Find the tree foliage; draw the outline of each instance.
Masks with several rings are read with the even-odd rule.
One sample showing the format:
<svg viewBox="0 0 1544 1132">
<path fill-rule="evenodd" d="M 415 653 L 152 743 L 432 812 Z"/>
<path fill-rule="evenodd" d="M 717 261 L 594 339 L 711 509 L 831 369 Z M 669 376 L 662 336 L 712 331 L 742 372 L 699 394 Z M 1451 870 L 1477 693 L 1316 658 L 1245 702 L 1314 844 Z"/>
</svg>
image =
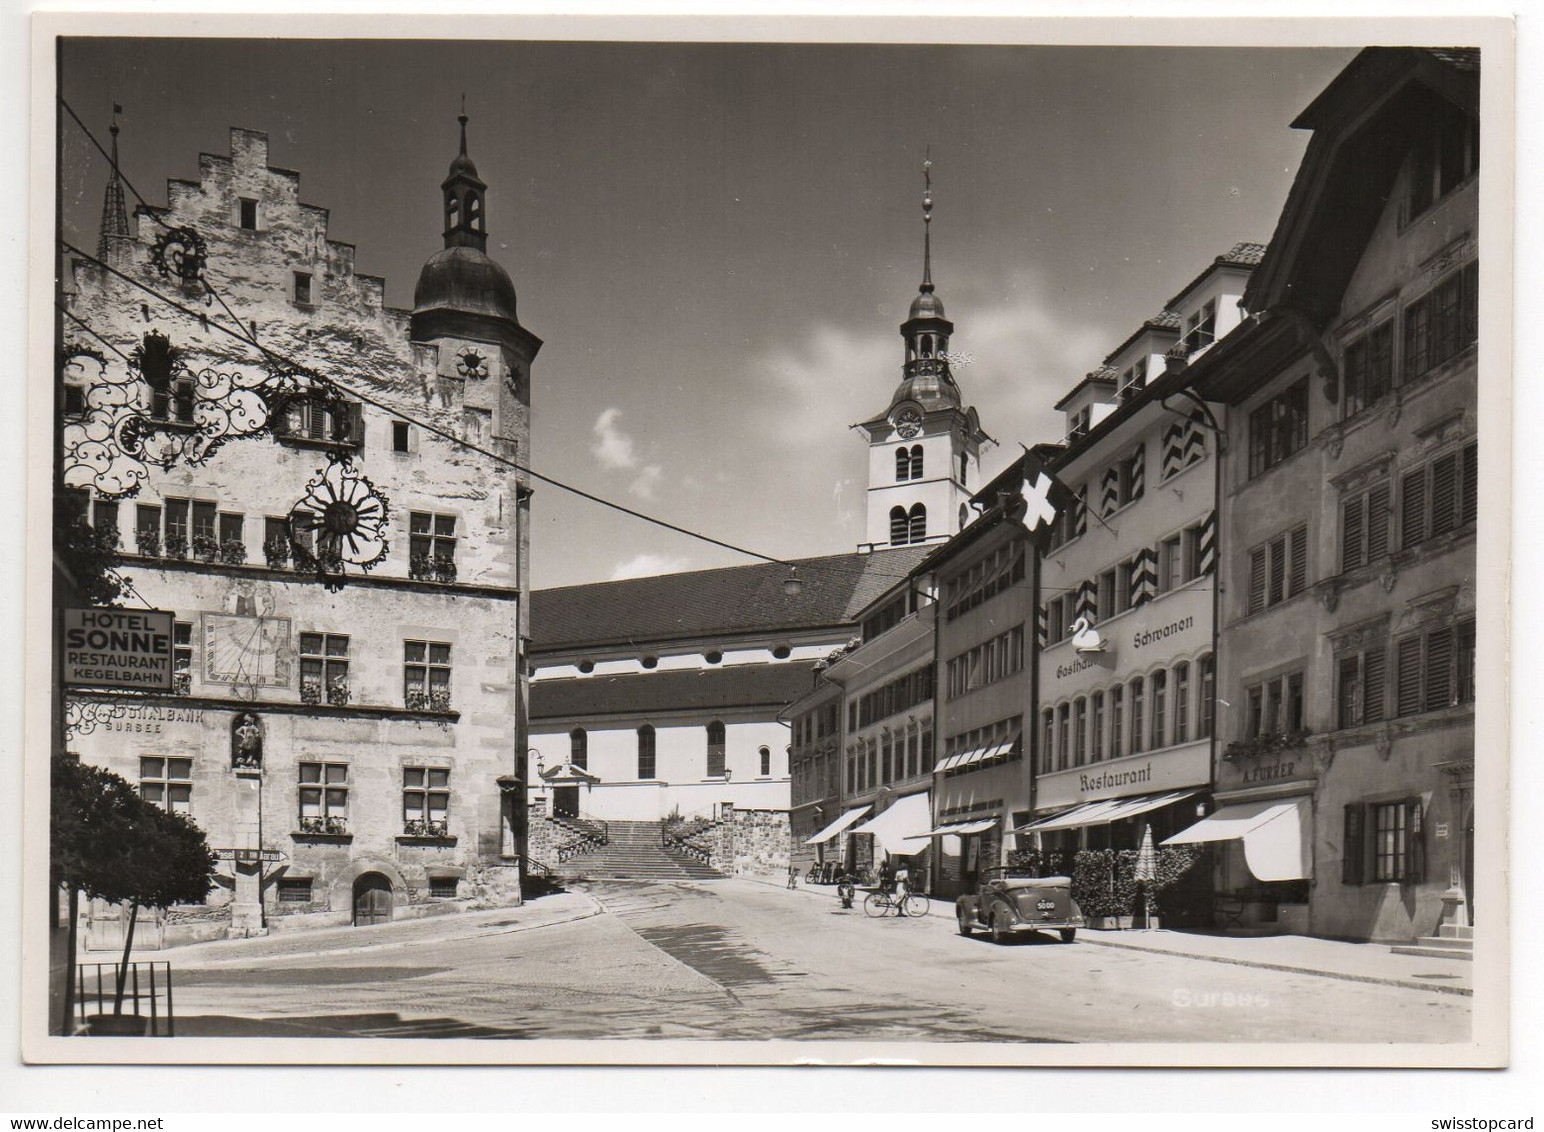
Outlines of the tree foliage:
<svg viewBox="0 0 1544 1132">
<path fill-rule="evenodd" d="M 96 899 L 162 908 L 175 904 L 203 902 L 213 882 L 215 859 L 202 830 L 180 814 L 171 813 L 145 800 L 136 788 L 120 776 L 67 754 L 55 756 L 52 767 L 51 848 L 56 881 Z"/>
<path fill-rule="evenodd" d="M 54 550 L 58 560 L 73 581 L 77 600 L 88 606 L 110 606 L 119 601 L 128 591 L 129 581 L 117 571 L 116 532 L 99 531 L 87 521 L 84 505 L 70 492 L 55 493 Z"/>
</svg>

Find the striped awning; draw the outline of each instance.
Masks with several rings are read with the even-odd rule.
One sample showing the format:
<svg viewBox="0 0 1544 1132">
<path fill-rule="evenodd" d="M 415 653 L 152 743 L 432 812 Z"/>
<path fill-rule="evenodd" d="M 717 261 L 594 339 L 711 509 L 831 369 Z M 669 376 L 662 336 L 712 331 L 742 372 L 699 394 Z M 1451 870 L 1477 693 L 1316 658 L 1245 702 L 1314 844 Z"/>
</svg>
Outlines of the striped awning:
<svg viewBox="0 0 1544 1132">
<path fill-rule="evenodd" d="M 1143 795 L 1085 803 L 1018 828 L 1014 833 L 1043 832 L 1103 824 L 1125 819 L 1171 804 L 1194 794 L 1196 790 L 1186 790 L 1153 795 Z"/>
<path fill-rule="evenodd" d="M 865 805 L 848 810 L 815 835 L 807 839 L 804 844 L 808 845 L 823 844 L 846 830 L 869 812 L 871 806 Z"/>
<path fill-rule="evenodd" d="M 987 819 L 980 819 L 962 823 L 956 823 L 941 825 L 918 837 L 927 838 L 935 836 L 963 836 L 979 833 L 992 828 L 998 824 L 999 819 L 995 817 Z"/>
<path fill-rule="evenodd" d="M 1003 740 L 967 751 L 961 752 L 946 756 L 935 765 L 934 774 L 970 766 L 1007 753 L 1018 743 L 1021 733 L 1016 733 Z"/>
</svg>

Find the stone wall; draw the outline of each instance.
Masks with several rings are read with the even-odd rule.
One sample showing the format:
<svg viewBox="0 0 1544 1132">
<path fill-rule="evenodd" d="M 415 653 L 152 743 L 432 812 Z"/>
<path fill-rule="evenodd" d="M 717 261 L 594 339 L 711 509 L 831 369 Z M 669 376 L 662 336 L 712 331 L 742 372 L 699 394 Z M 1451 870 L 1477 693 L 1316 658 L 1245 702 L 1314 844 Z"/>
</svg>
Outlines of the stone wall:
<svg viewBox="0 0 1544 1132">
<path fill-rule="evenodd" d="M 728 875 L 780 876 L 786 874 L 790 860 L 791 836 L 788 811 L 769 809 L 725 809 L 721 821 L 692 840 L 709 847 L 709 865 Z"/>
</svg>

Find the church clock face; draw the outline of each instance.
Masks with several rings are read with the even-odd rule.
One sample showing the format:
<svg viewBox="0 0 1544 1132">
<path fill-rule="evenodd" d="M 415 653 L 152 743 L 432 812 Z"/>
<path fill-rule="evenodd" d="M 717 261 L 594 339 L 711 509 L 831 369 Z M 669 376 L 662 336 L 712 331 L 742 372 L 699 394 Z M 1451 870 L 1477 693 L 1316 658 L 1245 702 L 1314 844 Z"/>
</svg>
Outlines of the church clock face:
<svg viewBox="0 0 1544 1132">
<path fill-rule="evenodd" d="M 203 613 L 203 654 L 205 683 L 242 687 L 286 687 L 290 685 L 293 656 L 291 644 L 291 623 L 289 619 L 212 613 Z"/>
<path fill-rule="evenodd" d="M 895 419 L 895 425 L 900 435 L 904 438 L 910 438 L 915 436 L 921 431 L 921 415 L 915 408 L 907 407 L 899 412 Z"/>
</svg>

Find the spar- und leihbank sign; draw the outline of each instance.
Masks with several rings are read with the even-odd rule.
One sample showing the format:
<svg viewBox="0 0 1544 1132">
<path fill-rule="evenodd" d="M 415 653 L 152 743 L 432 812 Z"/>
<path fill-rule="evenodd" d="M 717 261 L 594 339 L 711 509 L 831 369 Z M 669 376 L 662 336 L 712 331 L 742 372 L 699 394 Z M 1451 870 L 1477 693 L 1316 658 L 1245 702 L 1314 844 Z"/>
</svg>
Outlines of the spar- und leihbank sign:
<svg viewBox="0 0 1544 1132">
<path fill-rule="evenodd" d="M 174 689 L 173 641 L 174 613 L 164 611 L 90 608 L 63 610 L 63 682 L 68 686 L 148 691 Z"/>
</svg>

